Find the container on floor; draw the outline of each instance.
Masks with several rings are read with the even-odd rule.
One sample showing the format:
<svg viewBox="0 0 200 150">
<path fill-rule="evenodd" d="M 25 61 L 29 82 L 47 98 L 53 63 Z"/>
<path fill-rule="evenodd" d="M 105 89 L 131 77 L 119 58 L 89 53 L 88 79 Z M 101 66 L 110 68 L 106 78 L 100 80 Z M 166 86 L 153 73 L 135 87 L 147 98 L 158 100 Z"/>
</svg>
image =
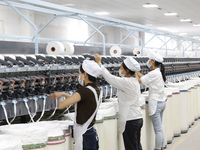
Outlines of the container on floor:
<svg viewBox="0 0 200 150">
<path fill-rule="evenodd" d="M 48 139 L 47 146 L 47 150 L 65 150 L 65 136 L 60 124 L 58 123 L 53 123 L 50 121 L 41 121 L 43 122 L 39 122 L 35 123 L 39 126 L 42 126 L 46 128 L 48 132 Z"/>
<path fill-rule="evenodd" d="M 0 127 L 0 131 L 1 133 L 14 135 L 20 137 L 22 144 L 22 146 L 24 150 L 30 150 L 28 149 L 35 150 L 47 150 L 46 144 L 48 139 L 48 134 L 47 130 L 43 127 L 42 126 L 40 127 L 34 123 L 30 124 L 19 124 L 3 126 Z"/>
<path fill-rule="evenodd" d="M 0 133 L 0 150 L 22 150 L 22 145 L 20 137 L 6 134 L 2 134 L 2 136 Z"/>
</svg>

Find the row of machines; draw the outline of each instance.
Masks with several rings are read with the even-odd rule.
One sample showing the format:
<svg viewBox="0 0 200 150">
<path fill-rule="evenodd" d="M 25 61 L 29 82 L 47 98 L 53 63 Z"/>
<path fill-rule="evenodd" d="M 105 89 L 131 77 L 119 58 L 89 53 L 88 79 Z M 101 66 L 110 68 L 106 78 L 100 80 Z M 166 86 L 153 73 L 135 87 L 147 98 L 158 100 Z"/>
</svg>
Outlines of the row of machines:
<svg viewBox="0 0 200 150">
<path fill-rule="evenodd" d="M 81 87 L 78 82 L 78 72 L 80 65 L 85 59 L 89 59 L 94 60 L 93 56 L 88 54 L 79 55 L 73 56 L 69 56 L 57 55 L 59 56 L 39 54 L 37 55 L 0 55 L 0 120 L 5 120 L 5 118 L 12 118 L 18 116 L 24 116 L 31 113 L 36 115 L 37 112 L 48 111 L 55 109 L 56 105 L 55 101 L 51 100 L 51 94 L 55 91 L 65 91 L 72 94 Z M 164 58 L 164 63 L 165 67 L 166 75 L 172 75 L 191 72 L 198 71 L 200 68 L 200 58 Z M 106 56 L 102 56 L 102 62 L 105 67 L 114 75 L 119 76 L 118 71 L 122 61 L 126 58 L 126 56 L 116 57 Z M 102 77 L 98 77 L 98 84 L 102 92 L 102 98 L 116 97 L 117 90 L 106 82 Z M 145 74 L 150 71 L 146 64 L 148 57 L 133 57 L 141 64 L 141 73 Z M 143 85 L 141 85 L 141 91 L 144 91 L 146 87 Z M 7 117 L 5 114 L 5 109 L 7 113 Z"/>
</svg>

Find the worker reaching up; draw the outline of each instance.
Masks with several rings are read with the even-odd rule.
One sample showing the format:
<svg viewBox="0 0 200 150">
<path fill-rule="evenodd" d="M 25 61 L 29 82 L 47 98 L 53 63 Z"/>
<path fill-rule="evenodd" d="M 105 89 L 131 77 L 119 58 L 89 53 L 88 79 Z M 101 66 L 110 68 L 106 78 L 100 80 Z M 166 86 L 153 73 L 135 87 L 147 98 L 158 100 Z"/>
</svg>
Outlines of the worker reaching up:
<svg viewBox="0 0 200 150">
<path fill-rule="evenodd" d="M 102 70 L 102 75 L 107 82 L 118 89 L 119 112 L 119 132 L 123 134 L 123 138 L 125 147 L 126 150 L 142 150 L 142 147 L 140 143 L 140 139 L 141 129 L 143 125 L 142 111 L 139 104 L 140 90 L 140 86 L 138 81 L 135 77 L 135 71 L 140 71 L 140 66 L 138 62 L 134 59 L 132 57 L 128 57 L 122 62 L 119 71 L 119 75 L 122 77 L 118 77 L 111 74 L 109 72 L 102 64 L 101 62 L 101 58 L 99 54 L 95 54 L 94 56 L 95 60 Z"/>
<path fill-rule="evenodd" d="M 148 102 L 149 110 L 149 115 L 151 118 L 156 136 L 156 150 L 164 150 L 165 145 L 164 141 L 164 136 L 162 128 L 162 123 L 163 113 L 165 109 L 165 104 L 166 96 L 164 90 L 164 83 L 166 80 L 165 73 L 165 69 L 163 63 L 162 65 L 163 60 L 162 56 L 157 53 L 151 53 L 149 57 L 149 62 L 148 60 L 147 65 L 151 70 L 148 74 L 144 75 L 138 72 L 136 72 L 136 76 L 140 84 L 141 82 L 149 87 L 149 98 Z"/>
</svg>

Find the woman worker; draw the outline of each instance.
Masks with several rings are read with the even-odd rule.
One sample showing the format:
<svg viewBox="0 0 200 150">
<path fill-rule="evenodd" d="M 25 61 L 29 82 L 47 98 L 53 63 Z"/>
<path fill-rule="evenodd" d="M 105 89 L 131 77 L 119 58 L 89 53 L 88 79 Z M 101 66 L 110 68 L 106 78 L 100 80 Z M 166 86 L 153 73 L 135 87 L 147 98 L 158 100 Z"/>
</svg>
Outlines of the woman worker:
<svg viewBox="0 0 200 150">
<path fill-rule="evenodd" d="M 149 111 L 149 115 L 151 118 L 156 136 L 156 150 L 164 150 L 165 145 L 164 141 L 164 136 L 162 128 L 162 120 L 163 114 L 165 107 L 165 103 L 166 97 L 164 91 L 164 85 L 166 80 L 165 73 L 165 69 L 163 63 L 162 65 L 163 60 L 162 56 L 157 53 L 151 53 L 149 57 L 149 62 L 148 60 L 147 65 L 151 70 L 149 73 L 143 76 L 141 73 L 137 72 L 136 71 L 136 76 L 140 84 L 141 82 L 149 87 L 149 97 L 148 101 Z"/>
<path fill-rule="evenodd" d="M 93 126 L 95 122 L 95 118 L 100 102 L 100 91 L 96 84 L 97 77 L 102 73 L 102 70 L 96 62 L 89 60 L 84 60 L 79 70 L 79 83 L 83 86 L 72 95 L 67 94 L 69 93 L 59 92 L 54 92 L 53 97 L 56 98 L 62 96 L 66 98 L 66 100 L 58 102 L 58 107 L 59 109 L 63 109 L 70 105 L 75 104 L 75 111 L 74 130 L 75 146 L 75 150 L 98 150 L 99 146 L 98 141 L 98 136 L 95 129 L 94 130 Z"/>
<path fill-rule="evenodd" d="M 125 148 L 127 150 L 142 150 L 142 147 L 140 143 L 140 136 L 141 130 L 143 123 L 142 115 L 142 111 L 139 104 L 140 90 L 140 86 L 137 79 L 134 77 L 135 73 L 135 71 L 139 71 L 140 70 L 140 66 L 138 62 L 134 59 L 131 57 L 126 58 L 121 64 L 119 71 L 120 77 L 115 76 L 109 73 L 109 72 L 101 63 L 101 57 L 97 54 L 94 55 L 96 61 L 102 69 L 103 70 L 102 75 L 107 82 L 118 89 L 119 111 L 119 126 L 120 128 L 118 132 L 123 133 L 123 137 Z"/>
</svg>

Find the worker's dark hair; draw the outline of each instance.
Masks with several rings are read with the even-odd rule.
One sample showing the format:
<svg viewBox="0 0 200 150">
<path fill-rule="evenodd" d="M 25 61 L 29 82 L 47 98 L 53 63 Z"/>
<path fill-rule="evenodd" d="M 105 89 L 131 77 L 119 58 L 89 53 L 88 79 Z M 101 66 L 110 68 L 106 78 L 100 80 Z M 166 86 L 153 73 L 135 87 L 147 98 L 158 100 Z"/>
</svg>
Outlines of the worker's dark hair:
<svg viewBox="0 0 200 150">
<path fill-rule="evenodd" d="M 98 80 L 96 78 L 92 76 L 87 73 L 88 77 L 89 80 L 93 82 L 96 82 Z M 81 73 L 84 73 L 85 71 L 84 72 L 83 68 L 81 63 L 80 68 Z"/>
<path fill-rule="evenodd" d="M 135 71 L 130 71 L 132 70 L 128 69 L 124 62 L 122 62 L 122 67 L 123 65 L 124 70 L 128 70 L 129 72 L 129 74 L 134 75 L 135 73 Z"/>
<path fill-rule="evenodd" d="M 163 64 L 159 62 L 155 61 L 155 65 L 156 67 L 160 67 L 160 69 L 164 82 L 166 81 L 165 70 L 165 68 Z"/>
</svg>

